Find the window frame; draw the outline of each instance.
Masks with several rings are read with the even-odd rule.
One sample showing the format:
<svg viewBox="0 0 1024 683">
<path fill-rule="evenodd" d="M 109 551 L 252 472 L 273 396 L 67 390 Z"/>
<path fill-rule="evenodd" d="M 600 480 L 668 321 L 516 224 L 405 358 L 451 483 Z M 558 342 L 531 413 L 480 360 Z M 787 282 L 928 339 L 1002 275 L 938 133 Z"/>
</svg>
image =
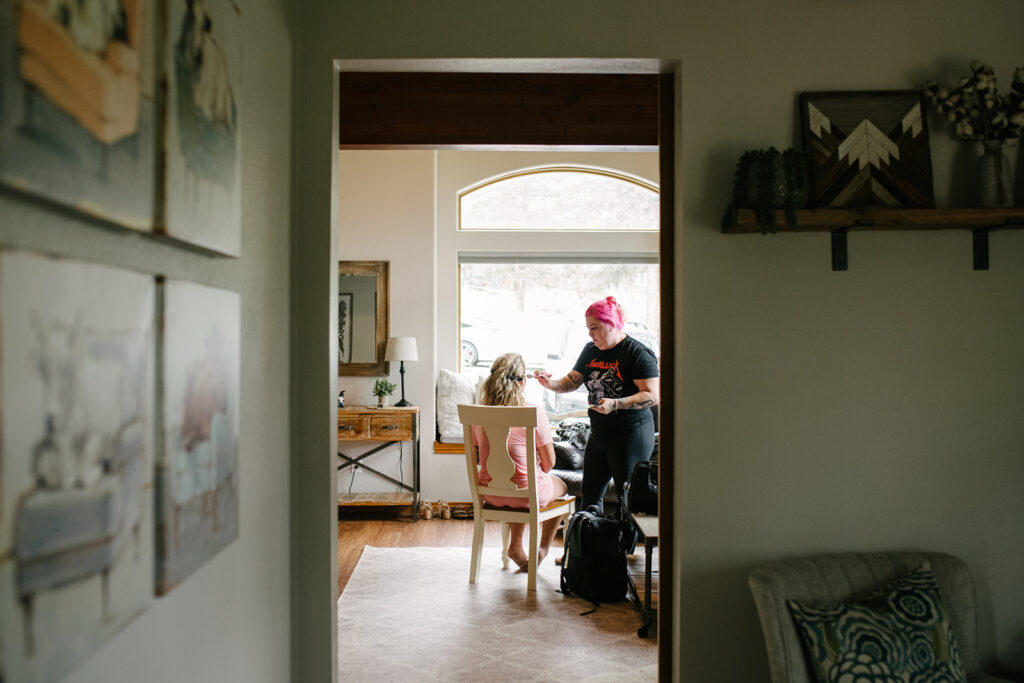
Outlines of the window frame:
<svg viewBox="0 0 1024 683">
<path fill-rule="evenodd" d="M 660 200 L 660 186 L 638 175 L 611 168 L 579 164 L 546 164 L 514 169 L 479 181 L 458 190 L 456 197 L 456 232 L 569 232 L 573 234 L 608 233 L 659 233 L 659 227 L 656 220 L 652 229 L 612 228 L 579 228 L 565 229 L 540 227 L 494 228 L 464 228 L 463 211 L 463 202 L 466 197 L 476 192 L 503 182 L 528 176 L 555 173 L 575 173 L 595 175 L 610 178 L 631 184 L 654 193 L 654 198 L 656 205 Z"/>
<path fill-rule="evenodd" d="M 540 167 L 598 168 L 638 178 L 655 187 L 659 168 L 657 152 L 568 152 L 438 150 L 436 154 L 436 217 L 435 335 L 437 368 L 461 372 L 460 329 L 460 262 L 469 259 L 501 259 L 556 260 L 560 262 L 582 262 L 615 258 L 629 261 L 660 262 L 660 231 L 458 230 L 458 192 L 488 180 Z M 544 163 L 547 156 L 553 163 Z"/>
</svg>

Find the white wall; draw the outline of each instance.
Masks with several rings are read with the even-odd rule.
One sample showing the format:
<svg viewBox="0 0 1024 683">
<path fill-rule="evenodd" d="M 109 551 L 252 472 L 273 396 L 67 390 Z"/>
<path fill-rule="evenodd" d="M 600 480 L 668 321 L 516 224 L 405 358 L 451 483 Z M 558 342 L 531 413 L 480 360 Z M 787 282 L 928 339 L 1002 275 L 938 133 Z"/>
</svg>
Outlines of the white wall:
<svg viewBox="0 0 1024 683">
<path fill-rule="evenodd" d="M 1024 232 L 998 233 L 992 240 L 992 271 L 971 270 L 970 232 L 850 234 L 850 271 L 830 273 L 828 236 L 726 236 L 713 229 L 728 197 L 731 165 L 746 148 L 795 143 L 795 95 L 804 90 L 915 89 L 934 76 L 961 76 L 973 56 L 991 60 L 1006 89 L 1014 67 L 1024 62 L 1019 39 L 1005 24 L 1024 25 L 1024 4 L 986 1 L 967 8 L 953 2 L 749 3 L 704 4 L 688 15 L 683 75 L 683 222 L 679 285 L 683 293 L 681 466 L 679 474 L 682 629 L 679 633 L 683 669 L 697 681 L 719 679 L 723 666 L 706 653 L 735 638 L 757 638 L 755 612 L 742 580 L 750 564 L 775 557 L 830 550 L 938 549 L 960 555 L 969 563 L 978 584 L 981 658 L 1024 673 L 1024 587 L 1018 579 L 1024 548 L 1019 528 L 1024 518 L 1024 429 L 1020 427 L 1023 325 L 1009 312 L 1024 308 Z M 938 204 L 964 206 L 965 188 L 951 186 L 961 148 L 933 116 L 930 129 Z M 727 680 L 748 680 L 763 664 L 729 662 Z M 978 25 L 982 15 L 1002 25 L 994 32 Z"/>
<path fill-rule="evenodd" d="M 1018 529 L 1024 519 L 1024 431 L 1020 426 L 1024 293 L 1024 233 L 993 234 L 992 271 L 973 272 L 968 232 L 852 234 L 849 272 L 830 272 L 827 236 L 726 236 L 718 228 L 736 160 L 745 149 L 797 143 L 796 97 L 803 90 L 917 89 L 929 77 L 960 75 L 973 56 L 990 60 L 1004 85 L 1024 58 L 1019 48 L 1024 4 L 1014 0 L 823 3 L 810 0 L 628 3 L 523 0 L 498 6 L 460 0 L 337 4 L 324 0 L 304 4 L 299 20 L 305 43 L 299 55 L 297 100 L 315 104 L 297 115 L 299 158 L 315 171 L 331 170 L 317 151 L 330 140 L 333 113 L 327 64 L 334 58 L 579 57 L 655 57 L 681 61 L 682 114 L 676 153 L 681 204 L 676 281 L 678 290 L 676 542 L 676 677 L 687 682 L 769 680 L 756 613 L 744 579 L 752 565 L 773 558 L 825 550 L 936 549 L 961 554 L 978 581 L 982 659 L 1010 671 L 1024 672 L 1024 588 L 1019 580 L 1024 540 Z M 958 204 L 965 188 L 951 185 L 966 154 L 932 121 L 936 194 L 942 204 Z M 301 191 L 302 220 L 324 231 L 330 220 L 331 189 L 316 181 Z M 323 254 L 324 239 L 311 232 L 295 242 L 296 263 L 329 277 L 332 254 Z M 328 459 L 326 410 L 309 439 L 299 438 L 299 468 Z M 300 510 L 300 519 L 329 528 L 330 496 L 320 491 L 316 510 Z M 300 546 L 299 563 L 328 562 L 327 551 L 311 541 Z M 326 347 L 330 330 L 326 320 L 296 340 Z M 304 666 L 315 674 L 330 675 L 330 665 L 313 656 Z M 312 392 L 298 397 L 300 409 L 318 410 Z"/>
<path fill-rule="evenodd" d="M 428 471 L 434 433 L 433 382 L 435 281 L 434 274 L 434 185 L 435 153 L 431 151 L 342 151 L 338 156 L 339 260 L 390 260 L 390 335 L 416 337 L 418 361 L 405 363 L 405 398 L 420 408 L 422 472 Z M 412 481 L 412 450 L 405 452 L 403 472 L 398 469 L 398 446 L 393 446 L 369 458 L 366 464 L 388 475 L 408 482 Z M 393 491 L 396 486 L 361 469 L 354 474 L 348 469 L 337 474 L 339 491 L 377 491 Z M 346 391 L 345 405 L 376 405 L 377 399 L 370 393 L 376 377 L 336 377 L 338 389 Z M 393 402 L 400 399 L 400 364 L 392 361 L 389 377 L 399 387 L 391 398 Z M 374 445 L 343 444 L 346 455 L 357 456 Z"/>
<path fill-rule="evenodd" d="M 33 249 L 68 257 L 124 266 L 239 291 L 242 305 L 240 487 L 241 536 L 132 623 L 67 678 L 65 683 L 245 681 L 275 683 L 288 679 L 290 662 L 289 511 L 288 252 L 289 187 L 287 165 L 290 149 L 291 38 L 281 2 L 258 0 L 244 4 L 244 85 L 240 93 L 242 149 L 242 256 L 237 259 L 212 258 L 137 235 L 108 230 L 74 216 L 10 194 L 0 195 L 0 246 Z"/>
</svg>

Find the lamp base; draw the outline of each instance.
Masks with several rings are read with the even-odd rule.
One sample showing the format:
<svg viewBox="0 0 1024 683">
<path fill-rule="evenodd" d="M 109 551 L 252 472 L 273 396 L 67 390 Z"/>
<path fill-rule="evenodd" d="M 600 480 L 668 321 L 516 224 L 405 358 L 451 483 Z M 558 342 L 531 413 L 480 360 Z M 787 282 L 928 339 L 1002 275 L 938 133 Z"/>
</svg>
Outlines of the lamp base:
<svg viewBox="0 0 1024 683">
<path fill-rule="evenodd" d="M 413 405 L 412 403 L 408 401 L 403 398 L 403 399 L 399 401 L 394 404 L 394 407 L 409 407 Z"/>
</svg>

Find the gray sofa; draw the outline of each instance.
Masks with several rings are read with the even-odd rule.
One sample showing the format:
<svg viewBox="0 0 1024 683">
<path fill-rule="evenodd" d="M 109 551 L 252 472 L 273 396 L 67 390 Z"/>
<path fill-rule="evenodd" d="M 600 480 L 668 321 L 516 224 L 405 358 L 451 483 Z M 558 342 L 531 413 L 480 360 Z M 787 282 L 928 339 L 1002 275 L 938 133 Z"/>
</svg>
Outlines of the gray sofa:
<svg viewBox="0 0 1024 683">
<path fill-rule="evenodd" d="M 755 568 L 749 576 L 749 583 L 761 620 L 773 683 L 811 683 L 817 679 L 812 667 L 805 656 L 798 628 L 786 604 L 790 598 L 805 604 L 823 606 L 858 598 L 886 585 L 928 560 L 938 584 L 968 679 L 970 683 L 1009 683 L 1008 679 L 996 678 L 981 671 L 978 663 L 975 594 L 974 584 L 967 566 L 961 559 L 944 553 L 896 552 L 892 553 L 864 553 L 826 554 L 777 561 Z"/>
</svg>

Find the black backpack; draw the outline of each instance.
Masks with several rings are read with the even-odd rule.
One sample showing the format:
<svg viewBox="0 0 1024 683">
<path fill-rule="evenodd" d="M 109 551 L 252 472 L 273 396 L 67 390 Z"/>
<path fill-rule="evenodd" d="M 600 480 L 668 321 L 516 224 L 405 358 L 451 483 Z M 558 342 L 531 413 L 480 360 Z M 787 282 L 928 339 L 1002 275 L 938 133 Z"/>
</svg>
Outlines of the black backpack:
<svg viewBox="0 0 1024 683">
<path fill-rule="evenodd" d="M 631 512 L 658 515 L 658 460 L 638 462 L 632 472 L 626 490 L 627 509 Z"/>
<path fill-rule="evenodd" d="M 603 517 L 596 506 L 591 506 L 587 510 L 574 513 L 567 525 L 564 536 L 564 552 L 562 560 L 560 579 L 561 592 L 566 595 L 576 595 L 596 604 L 621 600 L 625 597 L 627 589 L 626 553 L 631 541 L 635 542 L 635 532 L 623 522 L 613 517 Z"/>
</svg>

